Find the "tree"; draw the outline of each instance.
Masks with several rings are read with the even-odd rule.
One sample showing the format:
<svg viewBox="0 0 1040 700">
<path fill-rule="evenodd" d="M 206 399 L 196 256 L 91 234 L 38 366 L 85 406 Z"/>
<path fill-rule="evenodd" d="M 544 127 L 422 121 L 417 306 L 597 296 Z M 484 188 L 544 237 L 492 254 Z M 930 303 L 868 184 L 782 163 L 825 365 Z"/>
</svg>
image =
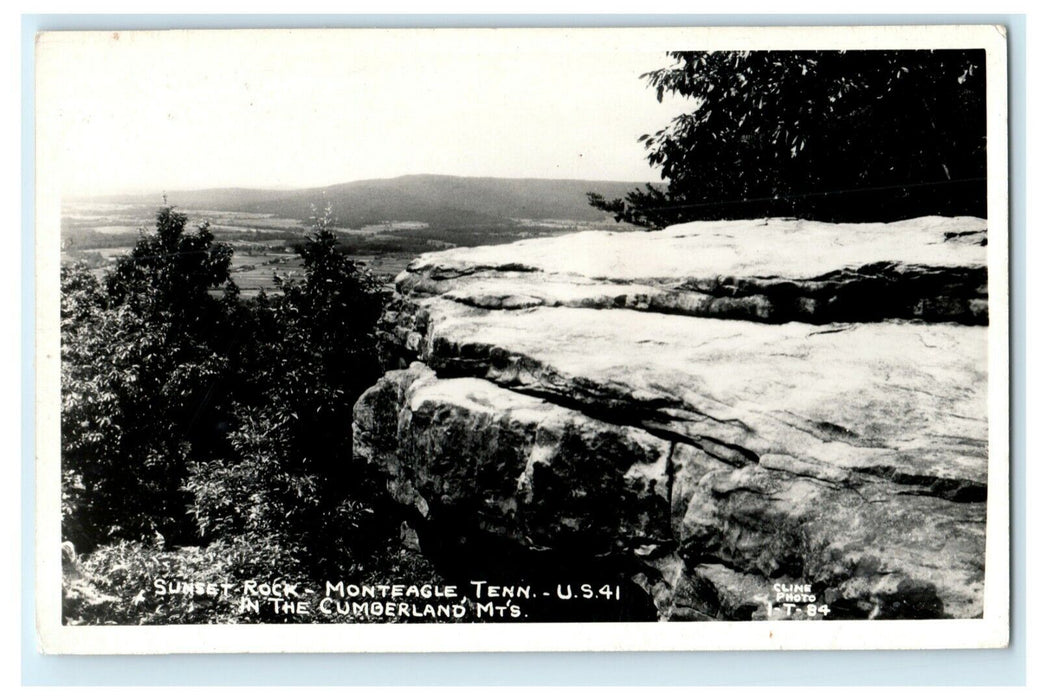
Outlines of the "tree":
<svg viewBox="0 0 1040 700">
<path fill-rule="evenodd" d="M 778 51 L 670 52 L 674 65 L 643 75 L 661 101 L 667 93 L 692 100 L 694 108 L 655 133 L 641 135 L 651 165 L 660 167 L 666 187 L 647 186 L 613 201 L 589 192 L 590 204 L 614 215 L 617 220 L 654 228 L 690 220 L 787 216 L 832 221 L 894 220 L 929 214 L 986 216 L 985 55 L 981 50 L 893 51 Z"/>
<path fill-rule="evenodd" d="M 244 361 L 250 387 L 239 391 L 236 428 L 228 435 L 233 451 L 225 457 L 193 464 L 187 486 L 194 499 L 192 510 L 204 534 L 224 538 L 239 533 L 282 540 L 286 547 L 299 546 L 316 569 L 329 565 L 325 557 L 346 557 L 357 519 L 365 520 L 371 509 L 361 502 L 370 499 L 373 490 L 352 462 L 352 408 L 355 401 L 381 375 L 375 345 L 375 328 L 385 301 L 378 281 L 362 266 L 339 251 L 330 212 L 327 208 L 299 249 L 305 273 L 302 280 L 278 280 L 280 295 L 259 297 L 250 307 L 250 351 Z"/>
<path fill-rule="evenodd" d="M 304 270 L 302 279 L 278 280 L 278 294 L 243 300 L 230 277 L 231 248 L 215 242 L 205 223 L 189 234 L 186 216 L 165 205 L 157 214 L 155 231 L 143 232 L 134 248 L 100 281 L 81 264 L 62 269 L 62 427 L 64 536 L 82 553 L 115 541 L 159 541 L 168 546 L 223 543 L 245 536 L 280 550 L 303 565 L 341 557 L 351 545 L 343 540 L 369 518 L 376 486 L 364 470 L 352 468 L 352 405 L 380 374 L 374 334 L 385 296 L 379 283 L 364 267 L 340 252 L 328 210 L 316 220 L 315 228 L 299 248 Z"/>
<path fill-rule="evenodd" d="M 230 408 L 222 387 L 235 366 L 228 351 L 235 335 L 228 299 L 237 299 L 236 287 L 229 283 L 230 248 L 215 243 L 205 224 L 196 233 L 185 233 L 186 217 L 167 206 L 159 210 L 155 232 L 143 232 L 133 249 L 101 283 L 81 265 L 62 270 L 62 434 L 64 535 L 82 551 L 114 538 L 180 540 L 193 530 L 185 518 L 187 499 L 182 489 L 189 462 L 221 451 Z M 218 298 L 209 292 L 224 285 L 226 298 Z"/>
</svg>

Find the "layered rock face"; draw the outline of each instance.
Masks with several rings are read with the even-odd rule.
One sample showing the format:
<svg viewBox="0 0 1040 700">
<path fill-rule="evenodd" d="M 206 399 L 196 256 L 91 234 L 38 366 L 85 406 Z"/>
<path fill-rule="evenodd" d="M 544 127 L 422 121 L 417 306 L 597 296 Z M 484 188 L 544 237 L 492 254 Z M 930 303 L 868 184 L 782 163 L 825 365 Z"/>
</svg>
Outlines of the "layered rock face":
<svg viewBox="0 0 1040 700">
<path fill-rule="evenodd" d="M 399 294 L 385 321 L 386 356 L 396 365 L 355 406 L 355 453 L 385 470 L 394 498 L 410 508 L 427 541 L 443 549 L 479 540 L 481 564 L 529 562 L 605 572 L 631 582 L 655 617 L 668 620 L 753 619 L 790 615 L 777 602 L 777 588 L 806 585 L 831 618 L 973 617 L 982 615 L 987 471 L 987 310 L 985 221 L 931 217 L 892 224 L 838 225 L 782 220 L 691 223 L 655 232 L 588 232 L 503 246 L 450 250 L 421 256 L 396 280 Z"/>
</svg>

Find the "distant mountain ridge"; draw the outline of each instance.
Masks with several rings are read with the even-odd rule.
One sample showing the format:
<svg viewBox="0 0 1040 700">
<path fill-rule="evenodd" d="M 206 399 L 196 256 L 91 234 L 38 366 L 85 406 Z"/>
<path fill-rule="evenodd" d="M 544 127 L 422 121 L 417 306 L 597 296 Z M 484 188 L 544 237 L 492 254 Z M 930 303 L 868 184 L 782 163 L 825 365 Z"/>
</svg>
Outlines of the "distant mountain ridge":
<svg viewBox="0 0 1040 700">
<path fill-rule="evenodd" d="M 604 219 L 604 215 L 587 204 L 586 192 L 595 191 L 608 198 L 619 197 L 643 183 L 631 182 L 557 179 L 470 177 L 422 174 L 385 179 L 363 180 L 314 188 L 283 190 L 235 188 L 166 192 L 168 203 L 184 209 L 212 209 L 272 214 L 281 217 L 305 219 L 326 202 L 330 203 L 339 225 L 360 226 L 388 221 L 424 221 L 435 227 L 462 227 L 502 225 L 516 219 L 556 219 L 594 222 Z M 162 194 L 107 196 L 102 201 L 146 203 L 161 201 Z"/>
</svg>

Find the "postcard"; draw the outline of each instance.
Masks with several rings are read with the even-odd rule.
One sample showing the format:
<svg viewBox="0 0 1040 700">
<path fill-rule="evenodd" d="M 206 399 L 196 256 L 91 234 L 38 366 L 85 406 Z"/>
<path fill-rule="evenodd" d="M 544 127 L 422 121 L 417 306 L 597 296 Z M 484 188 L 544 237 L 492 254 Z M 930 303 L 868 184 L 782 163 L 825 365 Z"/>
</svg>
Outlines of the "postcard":
<svg viewBox="0 0 1040 700">
<path fill-rule="evenodd" d="M 39 648 L 53 654 L 268 652 L 723 650 L 980 648 L 1007 646 L 1009 630 L 1009 332 L 1006 30 L 995 26 L 859 26 L 855 27 L 340 29 L 42 32 L 36 41 L 36 590 Z"/>
</svg>

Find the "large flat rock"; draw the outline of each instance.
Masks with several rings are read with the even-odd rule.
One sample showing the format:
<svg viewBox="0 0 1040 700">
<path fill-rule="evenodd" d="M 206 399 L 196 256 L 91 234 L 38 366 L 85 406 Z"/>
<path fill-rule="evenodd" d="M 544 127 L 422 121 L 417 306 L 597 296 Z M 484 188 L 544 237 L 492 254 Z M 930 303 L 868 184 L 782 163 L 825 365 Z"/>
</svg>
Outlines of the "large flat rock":
<svg viewBox="0 0 1040 700">
<path fill-rule="evenodd" d="M 430 300 L 423 303 L 429 316 L 422 359 L 443 374 L 480 376 L 517 391 L 550 398 L 620 422 L 635 424 L 678 439 L 716 445 L 734 461 L 766 460 L 783 469 L 815 470 L 838 479 L 856 471 L 890 472 L 897 478 L 984 484 L 986 469 L 986 328 L 948 324 L 930 325 L 898 322 L 818 326 L 796 323 L 779 325 L 612 310 L 552 308 L 474 313 L 452 301 Z"/>
<path fill-rule="evenodd" d="M 795 320 L 817 323 L 905 318 L 981 323 L 987 322 L 986 223 L 973 217 L 928 217 L 891 224 L 831 224 L 780 219 L 689 223 L 654 232 L 586 232 L 547 239 L 526 240 L 509 245 L 448 250 L 424 254 L 397 278 L 399 290 L 411 296 L 437 295 L 482 308 L 522 308 L 534 306 L 570 306 L 596 308 L 629 308 L 670 313 L 776 322 Z"/>
<path fill-rule="evenodd" d="M 639 288 L 652 297 L 679 280 L 706 279 L 714 265 L 727 279 L 800 279 L 885 263 L 889 270 L 986 273 L 979 220 L 926 219 L 902 224 L 846 227 L 770 221 L 781 233 L 748 239 L 748 256 L 693 262 L 690 236 L 738 251 L 741 243 L 718 243 L 757 222 L 686 225 L 642 236 L 642 253 L 624 236 L 594 232 L 501 247 L 453 251 L 421 258 L 398 280 L 401 293 L 387 319 L 386 345 L 406 369 L 388 373 L 355 407 L 355 452 L 387 471 L 392 493 L 434 532 L 441 522 L 510 544 L 510 552 L 557 552 L 574 561 L 609 562 L 642 588 L 664 620 L 757 619 L 776 615 L 774 585 L 806 583 L 837 618 L 975 617 L 982 614 L 988 453 L 987 414 L 987 328 L 974 316 L 934 323 L 899 313 L 869 323 L 859 320 L 765 323 L 747 318 L 616 302 L 618 287 Z M 802 261 L 790 245 L 775 244 L 773 259 L 755 247 L 787 236 L 789 242 L 815 231 L 824 254 Z M 606 246 L 580 258 L 590 240 Z M 905 247 L 890 241 L 896 234 L 909 237 Z"/>
</svg>

